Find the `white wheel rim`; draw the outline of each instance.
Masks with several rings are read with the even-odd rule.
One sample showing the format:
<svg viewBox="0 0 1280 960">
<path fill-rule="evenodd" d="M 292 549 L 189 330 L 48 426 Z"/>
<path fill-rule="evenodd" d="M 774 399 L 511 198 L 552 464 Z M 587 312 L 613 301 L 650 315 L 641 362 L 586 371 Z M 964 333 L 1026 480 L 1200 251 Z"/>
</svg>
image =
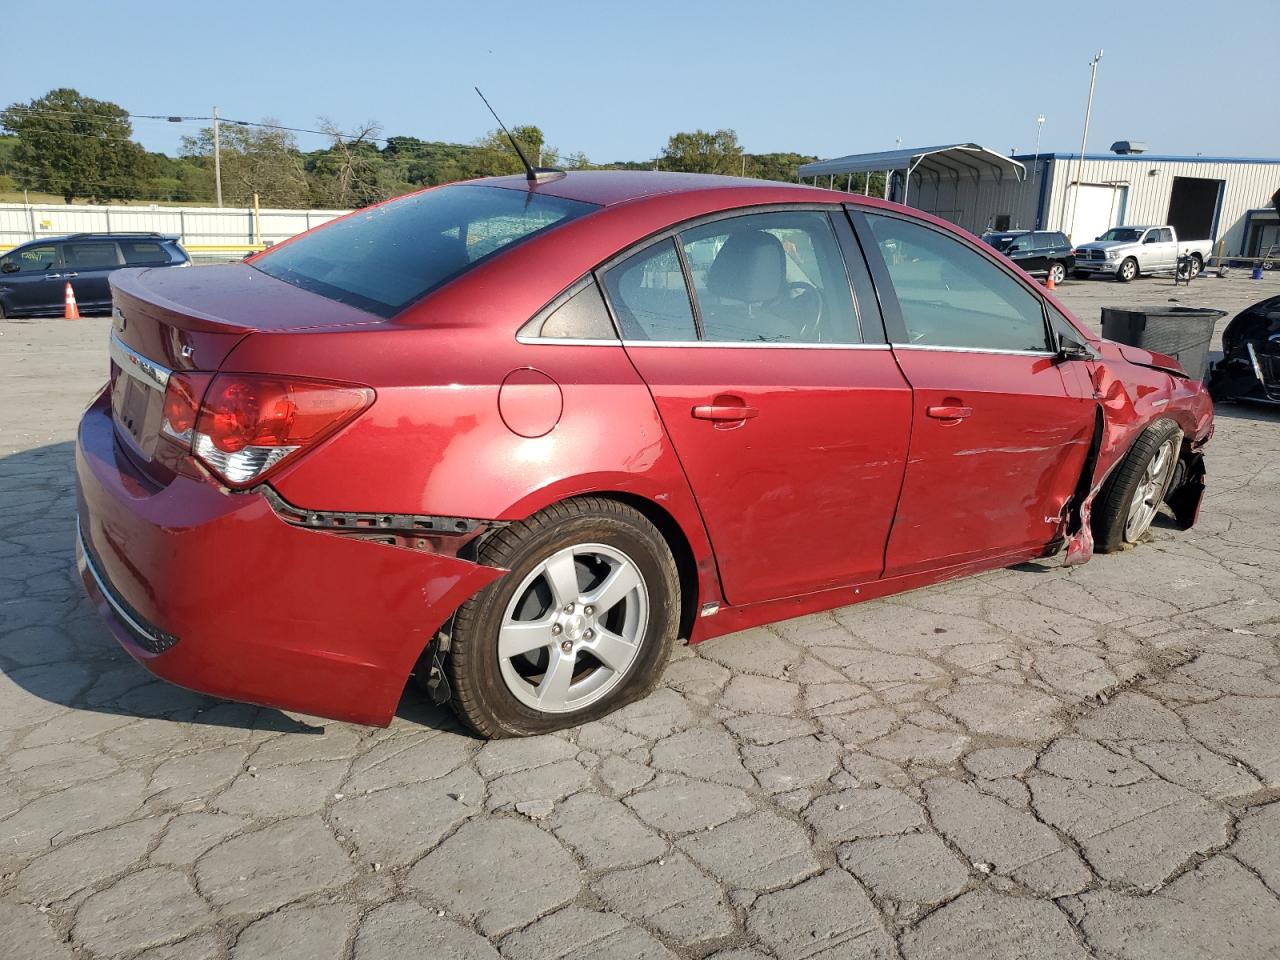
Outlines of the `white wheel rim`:
<svg viewBox="0 0 1280 960">
<path fill-rule="evenodd" d="M 499 632 L 497 653 L 502 677 L 509 691 L 524 705 L 543 713 L 565 713 L 580 710 L 606 696 L 625 677 L 634 662 L 647 629 L 649 602 L 647 586 L 637 564 L 619 549 L 595 542 L 561 549 L 537 565 L 520 583 L 508 604 Z"/>
<path fill-rule="evenodd" d="M 1171 438 L 1161 445 L 1149 461 L 1130 502 L 1125 529 L 1125 540 L 1134 543 L 1147 531 L 1154 519 L 1161 503 L 1176 460 L 1175 449 L 1175 439 Z"/>
</svg>

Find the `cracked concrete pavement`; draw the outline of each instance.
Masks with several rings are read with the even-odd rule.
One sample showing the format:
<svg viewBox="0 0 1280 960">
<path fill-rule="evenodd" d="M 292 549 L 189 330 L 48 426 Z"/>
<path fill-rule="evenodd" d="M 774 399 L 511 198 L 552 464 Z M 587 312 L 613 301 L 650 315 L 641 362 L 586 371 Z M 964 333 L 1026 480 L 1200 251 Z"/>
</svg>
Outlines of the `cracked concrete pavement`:
<svg viewBox="0 0 1280 960">
<path fill-rule="evenodd" d="M 390 729 L 366 729 L 213 700 L 155 681 L 118 649 L 82 596 L 72 566 L 74 499 L 71 439 L 78 414 L 105 372 L 105 320 L 0 324 L 0 954 L 19 960 L 120 957 L 126 960 L 382 960 L 386 958 L 905 958 L 1264 958 L 1280 953 L 1280 414 L 1223 407 L 1208 455 L 1209 489 L 1200 526 L 1186 535 L 1161 525 L 1141 548 L 1069 570 L 1049 560 L 726 637 L 676 652 L 657 693 L 603 721 L 543 739 L 481 743 L 411 692 Z M 1175 294 L 1168 280 L 1131 284 L 1067 283 L 1060 295 L 1089 321 L 1102 303 L 1159 302 Z M 1233 310 L 1280 288 L 1280 281 L 1200 280 L 1185 299 Z"/>
</svg>

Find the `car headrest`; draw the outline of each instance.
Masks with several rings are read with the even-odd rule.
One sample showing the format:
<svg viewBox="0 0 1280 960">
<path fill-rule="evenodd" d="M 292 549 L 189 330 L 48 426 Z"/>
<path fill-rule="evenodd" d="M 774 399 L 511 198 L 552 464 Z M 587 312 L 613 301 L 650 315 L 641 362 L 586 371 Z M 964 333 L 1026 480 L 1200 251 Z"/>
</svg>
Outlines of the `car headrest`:
<svg viewBox="0 0 1280 960">
<path fill-rule="evenodd" d="M 731 234 L 717 254 L 708 272 L 707 287 L 716 296 L 748 303 L 764 303 L 774 301 L 782 295 L 786 281 L 785 253 L 781 241 L 762 230 Z"/>
</svg>

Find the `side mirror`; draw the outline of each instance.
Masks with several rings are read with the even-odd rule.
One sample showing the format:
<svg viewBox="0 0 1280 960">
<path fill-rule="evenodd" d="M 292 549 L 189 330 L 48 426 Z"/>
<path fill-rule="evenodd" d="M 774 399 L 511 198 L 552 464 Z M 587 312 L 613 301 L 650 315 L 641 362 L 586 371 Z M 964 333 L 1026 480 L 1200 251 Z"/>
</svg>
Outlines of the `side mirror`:
<svg viewBox="0 0 1280 960">
<path fill-rule="evenodd" d="M 9 261 L 0 265 L 0 272 L 7 274 L 19 272 L 20 266 L 15 262 Z"/>
<path fill-rule="evenodd" d="M 1087 361 L 1097 359 L 1096 353 L 1086 344 L 1081 342 L 1066 334 L 1059 334 L 1059 344 L 1055 359 L 1061 362 L 1072 361 Z"/>
</svg>

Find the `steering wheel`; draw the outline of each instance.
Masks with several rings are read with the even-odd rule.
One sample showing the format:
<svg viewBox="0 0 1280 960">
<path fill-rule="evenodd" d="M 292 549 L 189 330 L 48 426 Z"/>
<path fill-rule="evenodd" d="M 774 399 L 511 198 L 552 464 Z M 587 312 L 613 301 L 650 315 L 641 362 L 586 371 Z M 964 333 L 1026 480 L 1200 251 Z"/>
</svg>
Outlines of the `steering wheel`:
<svg viewBox="0 0 1280 960">
<path fill-rule="evenodd" d="M 801 315 L 801 326 L 800 335 L 803 340 L 820 341 L 820 325 L 823 313 L 823 302 L 821 293 L 814 285 L 804 281 L 791 281 L 786 284 L 785 294 L 789 306 L 802 305 L 800 310 L 807 311 L 808 316 Z"/>
</svg>

